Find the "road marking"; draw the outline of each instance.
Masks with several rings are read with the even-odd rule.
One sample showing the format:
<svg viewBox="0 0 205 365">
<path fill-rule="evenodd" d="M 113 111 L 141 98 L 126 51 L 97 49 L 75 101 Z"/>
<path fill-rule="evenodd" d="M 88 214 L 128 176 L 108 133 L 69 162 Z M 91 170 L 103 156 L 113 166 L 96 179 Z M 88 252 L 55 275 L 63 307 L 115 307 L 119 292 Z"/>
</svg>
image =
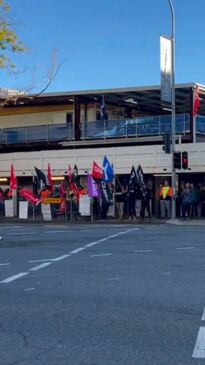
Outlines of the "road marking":
<svg viewBox="0 0 205 365">
<path fill-rule="evenodd" d="M 153 250 L 149 249 L 145 249 L 143 250 L 136 250 L 133 252 L 140 253 L 153 252 Z"/>
<path fill-rule="evenodd" d="M 28 270 L 33 271 L 37 271 L 43 268 L 52 264 L 51 262 L 46 262 L 42 264 L 41 264 L 30 269 Z"/>
<path fill-rule="evenodd" d="M 28 291 L 35 290 L 35 288 L 25 288 L 24 291 Z"/>
<path fill-rule="evenodd" d="M 14 232 L 16 233 L 13 232 L 11 233 L 7 233 L 8 236 L 12 236 L 23 235 L 33 235 L 36 233 L 34 232 Z"/>
<path fill-rule="evenodd" d="M 71 254 L 75 254 L 86 249 L 86 246 L 82 247 L 81 247 L 74 250 L 69 253 Z"/>
<path fill-rule="evenodd" d="M 177 250 L 183 250 L 194 249 L 194 247 L 192 246 L 188 247 L 182 247 L 174 248 Z"/>
<path fill-rule="evenodd" d="M 113 254 L 111 253 L 107 253 L 103 254 L 95 254 L 89 256 L 91 257 L 98 257 L 109 256 Z"/>
<path fill-rule="evenodd" d="M 113 278 L 105 279 L 105 281 L 112 281 L 119 280 L 119 277 L 115 277 Z"/>
<path fill-rule="evenodd" d="M 54 262 L 60 261 L 72 255 L 70 254 L 67 254 L 60 256 L 53 259 L 50 260 Z"/>
<path fill-rule="evenodd" d="M 9 283 L 24 276 L 28 274 L 28 272 L 23 272 L 18 274 L 17 274 L 10 277 L 1 281 L 0 283 Z"/>
<path fill-rule="evenodd" d="M 54 260 L 52 259 L 39 259 L 35 260 L 30 260 L 27 262 L 31 263 L 40 262 L 46 262 Z"/>
<path fill-rule="evenodd" d="M 163 272 L 162 275 L 171 275 L 171 272 Z"/>
<path fill-rule="evenodd" d="M 205 358 L 205 327 L 200 327 L 199 330 L 195 346 L 192 356 L 194 358 Z"/>
<path fill-rule="evenodd" d="M 116 237 L 132 232 L 139 230 L 139 228 L 133 228 L 135 229 L 131 229 L 111 235 L 102 239 L 100 239 L 94 242 L 89 243 L 82 247 L 80 247 L 72 251 L 67 254 L 57 257 L 41 264 L 30 269 L 28 270 L 31 271 L 37 271 L 50 265 L 55 261 L 59 261 L 72 255 L 72 254 L 76 254 L 88 248 L 101 243 L 102 242 L 104 242 Z M 28 274 L 28 272 L 23 272 L 25 273 L 20 273 L 8 278 L 3 280 L 4 281 L 0 281 L 0 283 L 10 283 L 10 282 Z M 116 278 L 113 279 L 117 280 Z"/>
<path fill-rule="evenodd" d="M 44 231 L 45 234 L 62 233 L 70 233 L 74 231 L 68 230 L 53 230 L 51 231 Z"/>
<path fill-rule="evenodd" d="M 205 307 L 204 310 L 201 320 L 203 320 L 204 322 L 205 318 Z"/>
<path fill-rule="evenodd" d="M 10 263 L 0 263 L 0 266 L 6 266 L 10 265 Z"/>
</svg>

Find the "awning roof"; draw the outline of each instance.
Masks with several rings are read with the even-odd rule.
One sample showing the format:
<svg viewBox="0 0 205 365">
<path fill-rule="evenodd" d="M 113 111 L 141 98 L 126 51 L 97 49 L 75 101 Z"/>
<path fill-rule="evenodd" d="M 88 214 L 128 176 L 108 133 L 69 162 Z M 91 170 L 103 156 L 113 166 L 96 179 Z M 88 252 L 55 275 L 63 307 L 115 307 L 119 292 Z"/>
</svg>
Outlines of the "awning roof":
<svg viewBox="0 0 205 365">
<path fill-rule="evenodd" d="M 167 114 L 167 105 L 161 101 L 160 86 L 148 86 L 146 87 L 141 87 L 123 88 L 111 89 L 93 90 L 77 91 L 46 93 L 37 96 L 34 94 L 21 96 L 17 98 L 8 100 L 5 107 L 14 107 L 32 105 L 50 105 L 55 104 L 64 105 L 73 104 L 75 96 L 79 96 L 79 101 L 81 104 L 94 103 L 101 103 L 102 94 L 105 96 L 105 104 L 110 105 L 122 106 L 138 110 L 142 114 L 154 115 Z M 187 84 L 180 84 L 176 85 L 176 113 L 189 113 L 190 111 L 192 101 L 191 96 L 191 90 L 197 86 L 199 86 L 200 102 L 199 114 L 205 115 L 205 86 L 194 83 Z"/>
</svg>

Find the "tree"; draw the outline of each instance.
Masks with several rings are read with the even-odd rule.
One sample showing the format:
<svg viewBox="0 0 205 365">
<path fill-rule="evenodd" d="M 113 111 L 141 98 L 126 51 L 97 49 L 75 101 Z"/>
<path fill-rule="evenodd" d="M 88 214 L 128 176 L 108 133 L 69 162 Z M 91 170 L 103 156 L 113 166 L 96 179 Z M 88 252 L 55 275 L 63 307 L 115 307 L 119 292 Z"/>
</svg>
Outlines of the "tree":
<svg viewBox="0 0 205 365">
<path fill-rule="evenodd" d="M 19 38 L 15 32 L 12 28 L 11 24 L 9 21 L 8 15 L 10 11 L 10 5 L 6 4 L 4 0 L 0 0 L 0 69 L 2 69 L 7 68 L 11 70 L 15 68 L 15 66 L 11 61 L 9 54 L 9 53 L 13 52 L 17 53 L 22 52 L 25 50 L 22 43 Z"/>
</svg>

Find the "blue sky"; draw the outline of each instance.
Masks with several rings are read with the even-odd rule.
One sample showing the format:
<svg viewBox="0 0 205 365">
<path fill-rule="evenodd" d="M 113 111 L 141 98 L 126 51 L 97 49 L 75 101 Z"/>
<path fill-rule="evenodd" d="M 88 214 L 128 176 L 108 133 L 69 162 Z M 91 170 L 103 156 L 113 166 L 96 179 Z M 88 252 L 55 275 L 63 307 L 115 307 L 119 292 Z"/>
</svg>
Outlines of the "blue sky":
<svg viewBox="0 0 205 365">
<path fill-rule="evenodd" d="M 14 62 L 16 62 L 18 70 L 27 70 L 16 76 L 1 71 L 1 80 L 0 87 L 15 88 L 28 88 L 34 84 L 40 89 L 47 71 L 49 63 L 49 55 L 53 49 L 58 49 L 59 63 L 66 58 L 68 59 L 47 91 L 57 91 L 106 88 L 160 84 L 159 59 L 159 38 L 160 34 L 169 36 L 171 27 L 168 0 L 68 0 L 9 0 L 12 7 L 11 15 L 16 30 L 29 50 L 26 54 L 13 57 Z M 205 65 L 204 28 L 205 0 L 197 0 L 197 6 L 194 0 L 173 0 L 176 14 L 176 82 L 198 82 L 205 85 Z"/>
</svg>

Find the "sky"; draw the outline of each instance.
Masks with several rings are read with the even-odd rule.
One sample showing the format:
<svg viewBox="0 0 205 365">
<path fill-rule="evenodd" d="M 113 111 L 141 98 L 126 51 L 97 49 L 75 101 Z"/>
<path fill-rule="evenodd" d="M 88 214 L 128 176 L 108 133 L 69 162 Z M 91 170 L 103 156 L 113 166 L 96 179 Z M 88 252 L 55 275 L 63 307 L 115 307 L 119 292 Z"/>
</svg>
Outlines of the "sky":
<svg viewBox="0 0 205 365">
<path fill-rule="evenodd" d="M 64 62 L 58 73 L 46 92 L 60 91 L 83 90 L 152 85 L 160 84 L 160 58 L 159 39 L 160 35 L 170 36 L 171 28 L 171 18 L 168 0 L 36 0 L 7 0 L 11 6 L 10 16 L 15 30 L 22 40 L 27 49 L 25 54 L 12 56 L 12 61 L 16 63 L 18 72 L 14 75 L 10 75 L 5 70 L 0 72 L 0 88 L 10 88 L 25 89 L 31 91 L 40 91 L 45 82 L 50 63 L 50 55 L 56 50 L 58 57 L 58 64 Z M 197 82 L 205 85 L 205 31 L 204 24 L 205 0 L 195 0 L 173 0 L 176 16 L 176 83 Z"/>
</svg>

